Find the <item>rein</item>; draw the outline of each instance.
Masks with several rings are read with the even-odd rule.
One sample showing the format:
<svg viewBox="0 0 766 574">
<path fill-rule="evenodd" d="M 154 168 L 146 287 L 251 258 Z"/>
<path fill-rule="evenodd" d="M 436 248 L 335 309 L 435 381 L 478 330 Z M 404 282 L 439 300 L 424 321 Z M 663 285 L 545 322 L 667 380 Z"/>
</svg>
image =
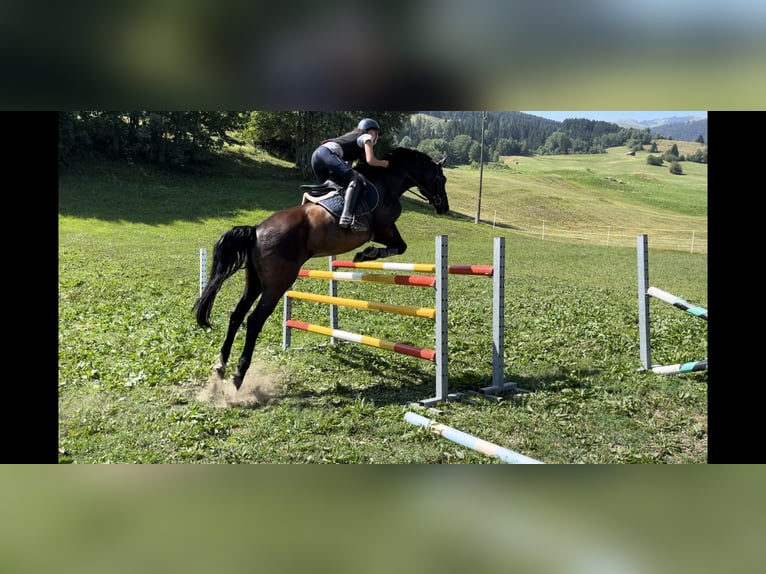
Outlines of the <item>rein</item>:
<svg viewBox="0 0 766 574">
<path fill-rule="evenodd" d="M 404 172 L 404 177 L 410 180 L 416 187 L 418 191 L 413 191 L 411 187 L 406 191 L 409 191 L 418 197 L 419 197 L 429 203 L 433 203 L 436 198 L 435 197 L 431 198 L 428 197 L 422 193 L 421 193 L 424 188 L 421 184 L 419 184 L 408 172 Z"/>
</svg>

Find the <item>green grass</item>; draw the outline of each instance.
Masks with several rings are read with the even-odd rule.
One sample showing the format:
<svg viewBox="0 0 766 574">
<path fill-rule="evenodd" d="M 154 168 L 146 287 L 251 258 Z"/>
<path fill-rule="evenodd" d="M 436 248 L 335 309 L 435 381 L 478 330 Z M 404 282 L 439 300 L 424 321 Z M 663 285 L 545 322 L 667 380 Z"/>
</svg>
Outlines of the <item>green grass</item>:
<svg viewBox="0 0 766 574">
<path fill-rule="evenodd" d="M 498 461 L 435 436 L 403 421 L 410 402 L 434 396 L 434 364 L 365 346 L 342 343 L 332 346 L 325 337 L 293 331 L 293 348 L 282 351 L 281 309 L 267 321 L 253 356 L 252 375 L 276 385 L 276 396 L 264 406 L 221 408 L 199 398 L 223 340 L 228 314 L 242 292 L 241 274 L 226 282 L 213 310 L 211 332 L 197 328 L 191 309 L 199 291 L 199 248 L 211 250 L 219 235 L 234 225 L 256 223 L 275 210 L 300 202 L 300 179 L 289 165 L 256 154 L 184 174 L 141 166 L 91 164 L 59 174 L 59 446 L 61 462 L 82 463 L 461 463 L 494 464 Z M 452 215 L 439 217 L 419 199 L 406 195 L 399 227 L 410 248 L 399 262 L 432 262 L 435 235 L 448 234 L 450 264 L 491 264 L 493 236 L 506 237 L 505 375 L 531 393 L 507 395 L 503 401 L 451 402 L 439 404 L 442 414 L 427 417 L 547 463 L 705 463 L 707 455 L 707 372 L 665 377 L 639 371 L 635 233 L 649 233 L 651 284 L 707 307 L 707 255 L 684 248 L 657 249 L 652 223 L 660 220 L 668 229 L 706 228 L 705 166 L 683 163 L 687 176 L 675 176 L 618 152 L 587 158 L 523 158 L 506 169 L 484 169 L 482 214 L 496 209 L 508 226 L 474 225 L 478 171 L 465 168 L 447 170 Z M 450 276 L 449 391 L 472 391 L 491 383 L 491 282 L 485 278 Z M 705 323 L 662 302 L 651 303 L 653 361 L 662 365 L 707 358 L 707 331 Z M 341 329 L 431 348 L 434 330 L 427 320 L 340 308 Z M 581 229 L 634 214 L 626 244 L 538 236 L 525 228 L 536 217 Z M 432 290 L 343 282 L 338 295 L 405 305 L 433 306 Z M 326 325 L 326 306 L 296 301 L 294 317 Z M 326 293 L 327 282 L 303 279 L 298 288 Z M 241 351 L 242 331 L 233 348 L 230 369 Z M 608 175 L 631 185 L 631 193 L 604 178 Z M 316 259 L 307 266 L 326 270 L 327 259 Z M 658 180 L 645 185 L 648 171 Z"/>
<path fill-rule="evenodd" d="M 650 166 L 646 164 L 647 152 L 637 152 L 636 156 L 625 156 L 626 148 L 611 148 L 608 154 L 590 155 L 518 157 L 503 158 L 503 164 L 488 164 L 480 176 L 478 168 L 462 167 L 447 171 L 451 191 L 456 187 L 471 192 L 457 195 L 451 203 L 451 207 L 475 219 L 480 178 L 482 187 L 481 220 L 541 238 L 607 245 L 634 246 L 636 234 L 648 233 L 655 247 L 707 253 L 707 165 L 688 162 L 682 164 L 684 175 L 677 176 L 669 173 L 667 166 Z"/>
</svg>

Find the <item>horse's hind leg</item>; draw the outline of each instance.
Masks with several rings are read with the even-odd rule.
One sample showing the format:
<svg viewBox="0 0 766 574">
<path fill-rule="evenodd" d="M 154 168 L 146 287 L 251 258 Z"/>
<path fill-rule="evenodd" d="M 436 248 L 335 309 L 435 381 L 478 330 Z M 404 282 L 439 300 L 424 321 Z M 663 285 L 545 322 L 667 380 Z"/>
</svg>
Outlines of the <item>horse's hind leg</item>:
<svg viewBox="0 0 766 574">
<path fill-rule="evenodd" d="M 245 288 L 241 297 L 232 312 L 230 316 L 227 333 L 223 344 L 221 348 L 219 359 L 217 364 L 213 366 L 213 369 L 222 379 L 225 375 L 226 367 L 237 332 L 243 322 L 247 312 L 261 293 L 261 284 L 258 275 L 254 272 L 248 269 L 244 272 L 246 277 L 245 284 Z"/>
<path fill-rule="evenodd" d="M 373 246 L 369 246 L 362 251 L 355 254 L 353 261 L 356 262 L 370 261 L 397 255 L 403 255 L 408 246 L 401 236 L 397 227 L 393 225 L 379 231 L 377 229 L 373 240 L 387 246 L 383 248 Z"/>
<path fill-rule="evenodd" d="M 267 319 L 271 316 L 280 300 L 284 291 L 278 292 L 264 292 L 253 313 L 247 318 L 247 330 L 245 344 L 237 366 L 237 370 L 232 377 L 232 381 L 237 389 L 239 389 L 250 366 L 256 342 L 257 339 Z"/>
</svg>

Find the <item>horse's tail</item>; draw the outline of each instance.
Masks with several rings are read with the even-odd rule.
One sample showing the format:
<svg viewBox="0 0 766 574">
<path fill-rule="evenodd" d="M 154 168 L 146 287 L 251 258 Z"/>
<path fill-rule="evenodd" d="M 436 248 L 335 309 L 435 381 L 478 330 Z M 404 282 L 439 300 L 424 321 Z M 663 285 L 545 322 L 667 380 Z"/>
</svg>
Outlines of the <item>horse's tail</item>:
<svg viewBox="0 0 766 574">
<path fill-rule="evenodd" d="M 236 226 L 223 234 L 216 244 L 213 253 L 213 260 L 210 278 L 199 298 L 194 304 L 193 309 L 196 313 L 196 321 L 199 326 L 205 328 L 211 327 L 209 319 L 216 296 L 224 282 L 243 266 L 250 251 L 254 247 L 256 240 L 256 226 Z"/>
</svg>

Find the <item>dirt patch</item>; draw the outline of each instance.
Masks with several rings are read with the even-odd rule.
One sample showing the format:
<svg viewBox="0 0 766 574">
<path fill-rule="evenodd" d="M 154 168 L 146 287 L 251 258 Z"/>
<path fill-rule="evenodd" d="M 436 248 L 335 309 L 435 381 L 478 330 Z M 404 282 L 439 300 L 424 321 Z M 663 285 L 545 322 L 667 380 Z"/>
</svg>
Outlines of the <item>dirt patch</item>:
<svg viewBox="0 0 766 574">
<path fill-rule="evenodd" d="M 223 379 L 215 373 L 211 374 L 206 385 L 197 395 L 197 400 L 210 403 L 219 408 L 227 408 L 235 406 L 253 408 L 267 404 L 276 396 L 278 389 L 278 375 L 268 371 L 254 362 L 249 368 L 241 387 L 237 390 L 229 378 Z"/>
</svg>

